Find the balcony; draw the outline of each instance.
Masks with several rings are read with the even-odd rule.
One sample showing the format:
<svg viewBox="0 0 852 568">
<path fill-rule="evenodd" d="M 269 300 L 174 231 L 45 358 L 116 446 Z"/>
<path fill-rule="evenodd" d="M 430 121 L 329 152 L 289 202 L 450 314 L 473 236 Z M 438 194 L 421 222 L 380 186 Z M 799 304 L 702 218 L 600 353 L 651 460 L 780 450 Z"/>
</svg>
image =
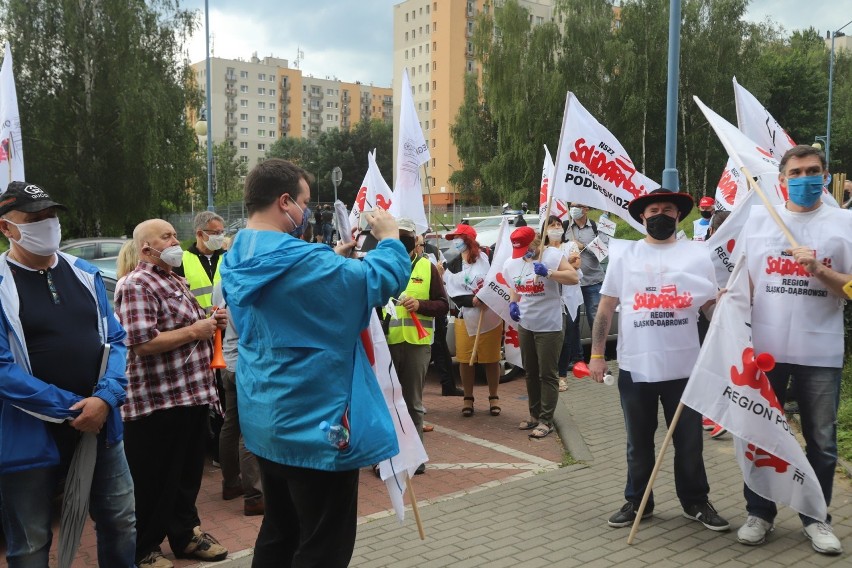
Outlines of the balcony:
<svg viewBox="0 0 852 568">
<path fill-rule="evenodd" d="M 230 101 L 226 103 L 225 108 L 226 112 L 232 112 L 230 113 L 236 112 L 237 108 L 237 106 L 234 102 Z"/>
<path fill-rule="evenodd" d="M 385 96 L 383 101 L 383 105 L 387 107 L 392 107 L 393 105 L 393 101 L 392 97 Z"/>
<path fill-rule="evenodd" d="M 225 89 L 225 93 L 227 97 L 235 97 L 237 93 L 236 89 L 232 87 L 228 87 Z"/>
<path fill-rule="evenodd" d="M 310 98 L 319 100 L 323 98 L 323 94 L 321 90 L 317 91 L 313 90 L 309 93 Z"/>
<path fill-rule="evenodd" d="M 236 74 L 232 73 L 226 73 L 225 75 L 225 79 L 226 81 L 229 85 L 234 83 L 238 80 Z"/>
<path fill-rule="evenodd" d="M 350 116 L 350 109 L 348 105 L 344 105 L 342 109 L 342 114 L 345 118 L 346 117 Z"/>
<path fill-rule="evenodd" d="M 290 84 L 288 77 L 283 77 L 281 83 L 281 88 L 286 91 L 289 91 L 291 87 Z"/>
<path fill-rule="evenodd" d="M 283 121 L 282 122 L 282 130 L 285 132 L 289 132 L 290 128 L 290 126 L 289 121 L 285 120 Z"/>
<path fill-rule="evenodd" d="M 230 127 L 235 126 L 237 123 L 237 118 L 234 116 L 226 116 L 225 124 Z"/>
<path fill-rule="evenodd" d="M 232 141 L 236 140 L 237 137 L 233 127 L 229 127 L 227 132 L 226 134 L 226 138 L 228 141 Z"/>
<path fill-rule="evenodd" d="M 323 124 L 323 120 L 321 116 L 316 114 L 311 114 L 309 120 L 309 124 L 316 126 L 321 125 Z"/>
<path fill-rule="evenodd" d="M 349 91 L 345 91 L 342 96 L 342 101 L 343 103 L 347 103 L 351 102 L 351 97 L 348 92 Z"/>
</svg>

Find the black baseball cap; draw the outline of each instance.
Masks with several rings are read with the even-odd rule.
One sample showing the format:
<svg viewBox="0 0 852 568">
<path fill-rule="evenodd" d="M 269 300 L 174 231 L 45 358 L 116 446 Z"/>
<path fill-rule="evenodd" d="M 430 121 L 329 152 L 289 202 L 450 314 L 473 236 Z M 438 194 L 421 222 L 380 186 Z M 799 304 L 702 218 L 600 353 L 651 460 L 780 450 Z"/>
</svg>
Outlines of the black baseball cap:
<svg viewBox="0 0 852 568">
<path fill-rule="evenodd" d="M 14 210 L 25 212 L 37 212 L 51 207 L 55 207 L 64 210 L 68 208 L 52 200 L 48 194 L 39 186 L 25 182 L 18 181 L 14 181 L 9 183 L 8 187 L 4 193 L 0 194 L 0 216 L 8 212 Z"/>
</svg>

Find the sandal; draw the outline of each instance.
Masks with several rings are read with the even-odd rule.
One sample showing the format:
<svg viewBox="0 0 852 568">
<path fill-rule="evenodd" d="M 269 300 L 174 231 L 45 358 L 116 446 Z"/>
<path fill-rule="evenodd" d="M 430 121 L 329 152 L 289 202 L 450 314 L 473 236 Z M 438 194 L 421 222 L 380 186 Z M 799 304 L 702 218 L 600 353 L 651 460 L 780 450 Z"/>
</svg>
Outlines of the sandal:
<svg viewBox="0 0 852 568">
<path fill-rule="evenodd" d="M 568 390 L 568 385 L 567 378 L 563 377 L 559 377 L 558 387 L 558 391 L 560 392 L 564 392 Z"/>
<path fill-rule="evenodd" d="M 468 397 L 466 396 L 462 399 L 465 403 L 462 409 L 462 416 L 467 417 L 471 417 L 474 413 L 474 409 L 473 405 L 474 401 L 474 397 Z M 470 406 L 466 405 L 467 401 L 470 401 Z"/>
<path fill-rule="evenodd" d="M 539 425 L 539 422 L 531 417 L 529 419 L 521 422 L 518 427 L 521 430 L 531 430 L 535 428 Z"/>
<path fill-rule="evenodd" d="M 536 426 L 528 436 L 532 439 L 540 439 L 544 438 L 553 431 L 553 427 L 544 423 L 540 423 L 540 424 Z"/>
<path fill-rule="evenodd" d="M 490 406 L 490 414 L 493 416 L 499 416 L 501 413 L 501 407 L 492 401 L 499 401 L 499 396 L 493 395 L 495 396 L 489 396 L 488 398 Z"/>
</svg>

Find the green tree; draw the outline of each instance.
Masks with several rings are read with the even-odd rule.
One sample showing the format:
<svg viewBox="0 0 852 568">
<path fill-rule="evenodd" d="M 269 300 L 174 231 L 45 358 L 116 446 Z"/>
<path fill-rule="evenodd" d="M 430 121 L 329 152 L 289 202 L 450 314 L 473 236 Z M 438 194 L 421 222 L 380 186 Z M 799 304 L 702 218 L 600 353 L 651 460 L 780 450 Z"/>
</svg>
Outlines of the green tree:
<svg viewBox="0 0 852 568">
<path fill-rule="evenodd" d="M 453 172 L 449 181 L 460 190 L 460 201 L 467 203 L 478 202 L 492 203 L 499 199 L 496 193 L 490 190 L 484 179 L 482 170 L 493 159 L 497 152 L 497 131 L 487 105 L 483 99 L 479 87 L 477 76 L 473 74 L 465 74 L 464 101 L 457 114 L 455 123 L 449 128 L 458 152 L 463 168 Z"/>
<path fill-rule="evenodd" d="M 217 206 L 224 206 L 233 202 L 243 200 L 243 178 L 247 175 L 248 169 L 247 164 L 238 160 L 236 147 L 227 141 L 213 146 L 213 155 L 215 167 L 215 190 L 214 201 Z M 204 183 L 198 185 L 201 191 L 199 202 L 206 203 L 207 195 L 206 181 L 207 180 L 206 154 L 201 158 L 204 162 L 203 175 Z"/>
<path fill-rule="evenodd" d="M 194 14 L 181 9 L 174 0 L 127 1 L 81 0 L 0 0 L 0 29 L 13 50 L 28 181 L 38 182 L 71 210 L 62 218 L 66 236 L 129 233 L 141 219 L 188 208 L 192 184 L 197 182 L 196 137 L 187 121 L 187 109 L 198 109 L 199 94 L 192 81 L 192 73 L 182 56 L 185 41 L 195 24 Z"/>
</svg>

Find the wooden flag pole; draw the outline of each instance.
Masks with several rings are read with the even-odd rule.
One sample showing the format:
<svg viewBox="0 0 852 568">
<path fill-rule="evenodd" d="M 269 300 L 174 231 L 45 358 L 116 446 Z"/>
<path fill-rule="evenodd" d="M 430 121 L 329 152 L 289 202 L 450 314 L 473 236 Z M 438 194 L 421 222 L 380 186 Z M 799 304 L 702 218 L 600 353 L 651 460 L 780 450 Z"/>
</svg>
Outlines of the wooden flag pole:
<svg viewBox="0 0 852 568">
<path fill-rule="evenodd" d="M 662 445 L 658 456 L 639 507 L 636 513 L 636 517 L 627 540 L 627 545 L 632 545 L 634 538 L 651 493 L 653 488 L 654 483 L 661 467 L 663 459 L 667 449 L 671 442 L 674 430 L 678 423 L 685 404 L 680 402 L 673 417 Z"/>
<path fill-rule="evenodd" d="M 425 541 L 425 534 L 416 499 L 412 484 L 412 480 L 409 476 L 406 481 L 406 490 L 412 507 L 412 511 L 416 522 L 420 539 Z"/>
<path fill-rule="evenodd" d="M 477 358 L 477 353 L 478 345 L 480 337 L 480 332 L 484 314 L 484 306 L 480 306 L 480 313 L 475 337 L 469 362 L 469 366 L 473 366 Z"/>
<path fill-rule="evenodd" d="M 756 183 L 746 167 L 743 164 L 740 168 L 746 178 L 747 182 L 760 198 L 769 212 L 771 216 L 783 233 L 793 248 L 800 246 L 794 237 L 779 215 L 775 208 L 768 200 L 768 199 L 758 183 Z"/>
</svg>

